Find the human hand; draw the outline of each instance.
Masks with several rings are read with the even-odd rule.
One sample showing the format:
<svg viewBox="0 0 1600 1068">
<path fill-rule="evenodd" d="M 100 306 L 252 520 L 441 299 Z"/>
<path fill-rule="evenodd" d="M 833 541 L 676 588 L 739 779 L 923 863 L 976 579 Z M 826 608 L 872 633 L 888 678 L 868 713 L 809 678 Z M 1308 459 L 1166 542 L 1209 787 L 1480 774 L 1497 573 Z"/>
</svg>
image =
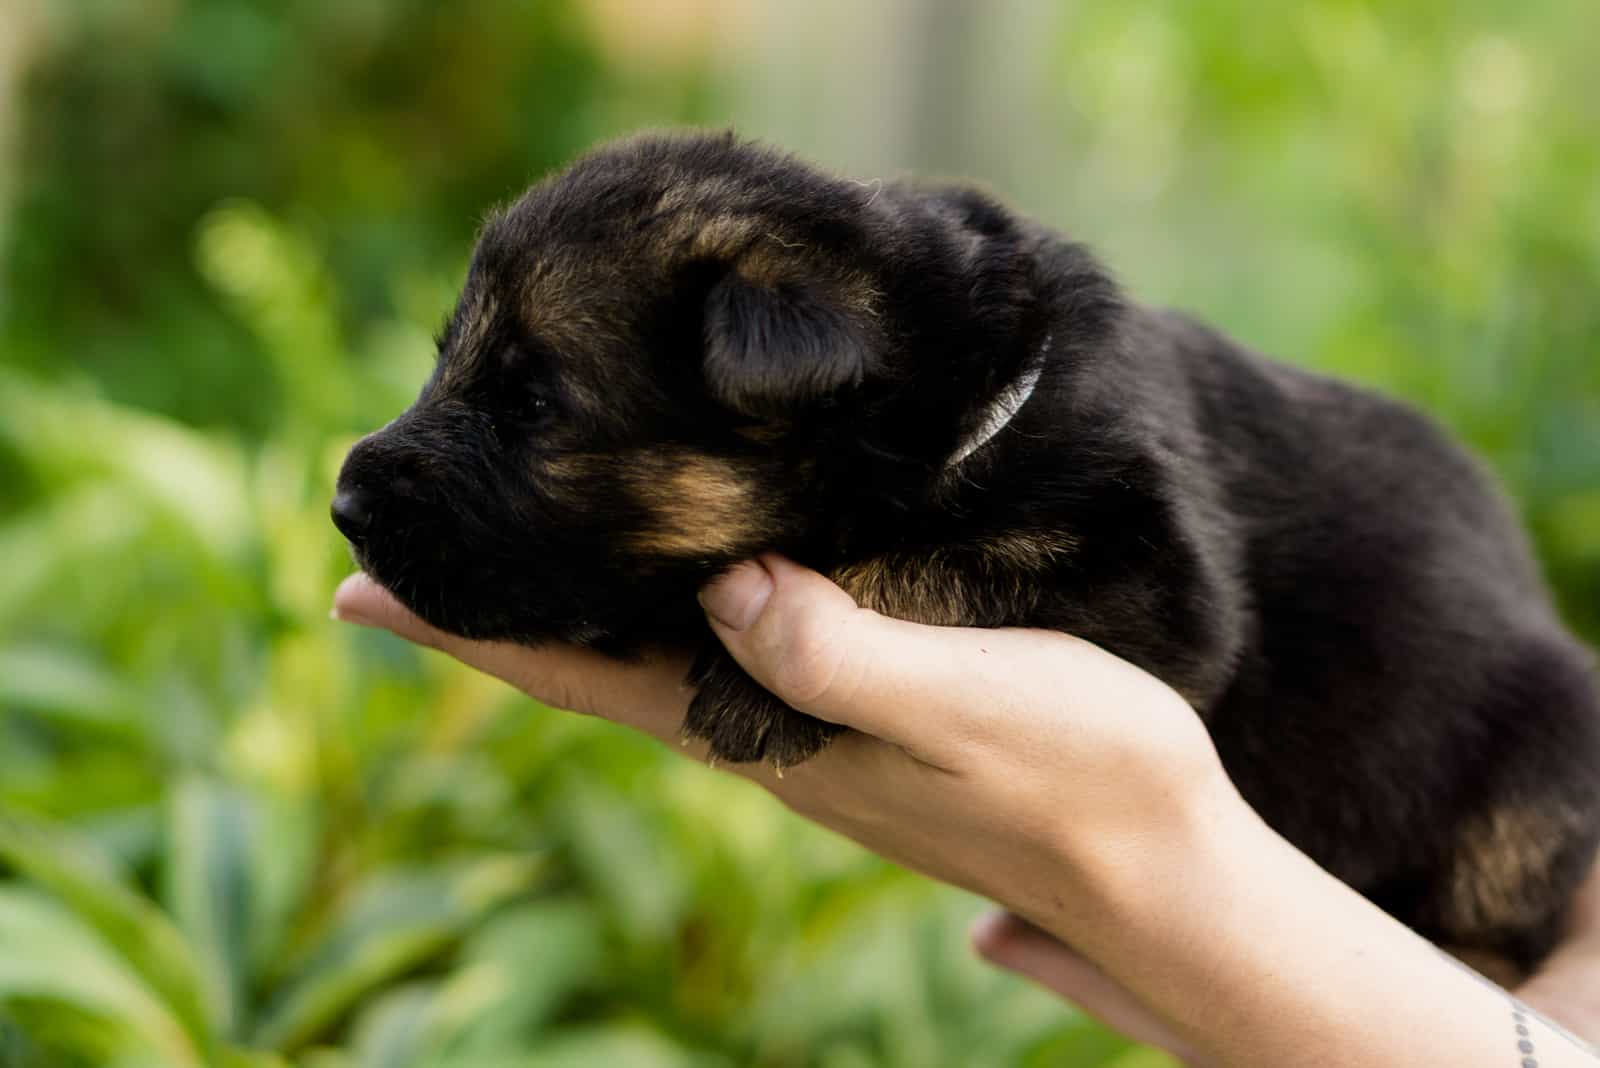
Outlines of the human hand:
<svg viewBox="0 0 1600 1068">
<path fill-rule="evenodd" d="M 1081 931 L 1091 913 L 1074 896 L 1090 893 L 1108 873 L 1126 877 L 1196 825 L 1239 802 L 1194 711 L 1164 684 L 1091 644 L 1053 632 L 922 627 L 867 612 L 823 577 L 783 559 L 744 563 L 707 588 L 703 599 L 717 637 L 754 678 L 797 709 L 851 727 L 820 755 L 780 776 L 761 764 L 729 769 L 761 784 L 793 809 L 905 865 L 987 896 L 1057 931 L 1092 940 L 1104 931 Z M 334 604 L 339 618 L 381 626 L 497 676 L 550 705 L 600 715 L 670 741 L 677 737 L 691 693 L 683 683 L 687 662 L 667 655 L 625 664 L 586 650 L 554 645 L 537 648 L 466 641 L 429 628 L 362 575 L 343 583 Z"/>
</svg>

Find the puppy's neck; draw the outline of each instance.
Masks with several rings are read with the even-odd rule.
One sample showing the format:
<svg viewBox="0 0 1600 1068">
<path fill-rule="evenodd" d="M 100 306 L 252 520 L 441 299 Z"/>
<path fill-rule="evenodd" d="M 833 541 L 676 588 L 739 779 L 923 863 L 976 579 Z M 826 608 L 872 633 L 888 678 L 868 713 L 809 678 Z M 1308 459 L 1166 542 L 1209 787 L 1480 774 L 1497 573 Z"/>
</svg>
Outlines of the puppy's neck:
<svg viewBox="0 0 1600 1068">
<path fill-rule="evenodd" d="M 1007 426 L 1032 396 L 1041 375 L 1052 337 L 1047 335 L 1037 351 L 1027 360 L 1014 378 L 1004 386 L 990 402 L 979 423 L 946 463 L 946 472 L 953 472 L 972 455 L 989 442 Z"/>
</svg>

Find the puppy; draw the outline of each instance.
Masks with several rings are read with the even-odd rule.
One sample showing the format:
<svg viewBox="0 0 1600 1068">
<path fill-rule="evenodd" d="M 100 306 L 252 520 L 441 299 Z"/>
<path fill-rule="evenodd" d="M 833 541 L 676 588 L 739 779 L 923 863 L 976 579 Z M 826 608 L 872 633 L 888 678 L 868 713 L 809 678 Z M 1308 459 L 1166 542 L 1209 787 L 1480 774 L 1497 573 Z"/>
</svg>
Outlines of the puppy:
<svg viewBox="0 0 1600 1068">
<path fill-rule="evenodd" d="M 1092 641 L 1164 679 L 1199 710 L 1240 792 L 1271 824 L 1328 870 L 1434 941 L 1506 956 L 1527 970 L 1549 950 L 1600 834 L 1600 705 L 1588 655 L 1559 624 L 1517 525 L 1478 467 L 1419 414 L 1378 396 L 1264 359 L 1187 317 L 1130 304 L 1085 249 L 967 189 L 853 183 L 729 135 L 647 136 L 606 146 L 532 189 L 485 225 L 433 373 L 414 406 L 351 450 L 332 509 L 361 566 L 430 624 L 471 638 L 576 642 L 623 656 L 652 644 L 697 650 L 687 730 L 724 760 L 795 764 L 818 751 L 836 728 L 792 711 L 751 681 L 710 636 L 695 590 L 735 561 L 772 549 L 826 572 L 867 608 L 925 624 L 1056 628 Z"/>
</svg>

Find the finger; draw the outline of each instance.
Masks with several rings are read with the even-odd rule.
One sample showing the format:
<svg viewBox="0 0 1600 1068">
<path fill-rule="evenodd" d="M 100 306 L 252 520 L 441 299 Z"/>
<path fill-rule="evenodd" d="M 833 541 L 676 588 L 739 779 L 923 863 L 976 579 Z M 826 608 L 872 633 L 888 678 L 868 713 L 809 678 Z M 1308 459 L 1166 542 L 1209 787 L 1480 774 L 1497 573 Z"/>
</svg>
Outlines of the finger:
<svg viewBox="0 0 1600 1068">
<path fill-rule="evenodd" d="M 1182 1059 L 1190 1056 L 1185 1045 L 1166 1024 L 1125 989 L 1088 960 L 1046 932 L 1005 911 L 995 911 L 978 918 L 971 935 L 975 950 L 989 962 L 1026 977 L 1070 1000 L 1108 1026 L 1134 1040 L 1161 1048 Z"/>
<path fill-rule="evenodd" d="M 861 609 L 848 594 L 819 574 L 782 559 L 770 556 L 742 563 L 709 584 L 700 595 L 711 626 L 728 651 L 754 679 L 793 708 L 903 745 L 912 742 L 896 721 L 894 712 L 916 697 L 904 676 L 917 673 L 915 662 L 923 652 L 913 636 L 896 633 L 894 621 Z"/>
<path fill-rule="evenodd" d="M 665 742 L 672 742 L 688 758 L 709 764 L 709 745 L 702 739 L 686 739 L 681 728 L 692 690 L 686 683 L 688 663 L 665 656 L 641 663 L 626 662 L 571 646 L 555 645 L 534 648 L 507 643 L 466 640 L 428 625 L 363 572 L 348 576 L 336 590 L 331 616 L 339 621 L 388 630 L 401 638 L 443 652 L 469 666 L 499 678 L 550 707 L 596 716 L 646 732 Z M 740 765 L 719 765 L 719 769 L 754 781 L 790 800 L 812 776 L 790 773 L 787 783 L 769 764 L 753 763 Z M 836 743 L 810 765 L 836 764 L 858 749 L 854 745 Z"/>
<path fill-rule="evenodd" d="M 552 707 L 598 716 L 645 731 L 661 739 L 677 741 L 692 692 L 684 681 L 688 664 L 676 658 L 657 655 L 634 661 L 621 661 L 590 650 L 559 644 L 531 647 L 505 642 L 473 641 L 443 632 L 420 619 L 368 576 L 359 573 L 346 578 L 335 593 L 332 614 L 337 620 L 388 630 L 405 639 L 443 652 L 468 665 L 497 677 Z"/>
<path fill-rule="evenodd" d="M 862 610 L 847 593 L 822 575 L 770 554 L 736 566 L 705 587 L 700 596 L 711 626 L 730 653 L 753 678 L 797 710 L 880 737 L 935 763 L 954 746 L 1004 732 L 993 729 L 1012 714 L 1024 719 L 1036 717 L 1038 710 L 1061 707 L 1063 695 L 1078 686 L 1104 695 L 1105 659 L 1132 676 L 1136 670 L 1084 642 L 1051 632 L 923 626 Z M 1017 671 L 1019 663 L 1045 670 Z"/>
</svg>

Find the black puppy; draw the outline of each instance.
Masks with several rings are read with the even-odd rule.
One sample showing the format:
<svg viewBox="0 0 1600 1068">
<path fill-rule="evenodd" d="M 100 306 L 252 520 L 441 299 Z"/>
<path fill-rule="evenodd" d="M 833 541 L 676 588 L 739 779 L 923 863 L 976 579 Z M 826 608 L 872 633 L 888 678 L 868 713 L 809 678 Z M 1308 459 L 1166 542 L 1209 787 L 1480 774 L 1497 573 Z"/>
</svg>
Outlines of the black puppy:
<svg viewBox="0 0 1600 1068">
<path fill-rule="evenodd" d="M 340 478 L 333 516 L 367 571 L 431 624 L 469 637 L 582 643 L 623 655 L 653 642 L 698 649 L 688 730 L 726 760 L 794 763 L 818 751 L 834 728 L 789 710 L 746 677 L 712 638 L 695 601 L 696 588 L 736 560 L 773 549 L 828 573 L 868 608 L 922 623 L 1055 628 L 1093 641 L 1164 679 L 1200 710 L 1240 791 L 1270 823 L 1325 867 L 1434 940 L 1506 954 L 1526 969 L 1547 951 L 1600 834 L 1600 704 L 1587 654 L 1558 623 L 1516 523 L 1475 464 L 1417 413 L 1368 393 L 1265 360 L 1185 317 L 1129 304 L 1084 249 L 966 189 L 864 184 L 831 177 L 780 153 L 720 135 L 638 138 L 605 147 L 534 188 L 485 227 L 433 373 L 413 407 L 352 450 Z"/>
</svg>

